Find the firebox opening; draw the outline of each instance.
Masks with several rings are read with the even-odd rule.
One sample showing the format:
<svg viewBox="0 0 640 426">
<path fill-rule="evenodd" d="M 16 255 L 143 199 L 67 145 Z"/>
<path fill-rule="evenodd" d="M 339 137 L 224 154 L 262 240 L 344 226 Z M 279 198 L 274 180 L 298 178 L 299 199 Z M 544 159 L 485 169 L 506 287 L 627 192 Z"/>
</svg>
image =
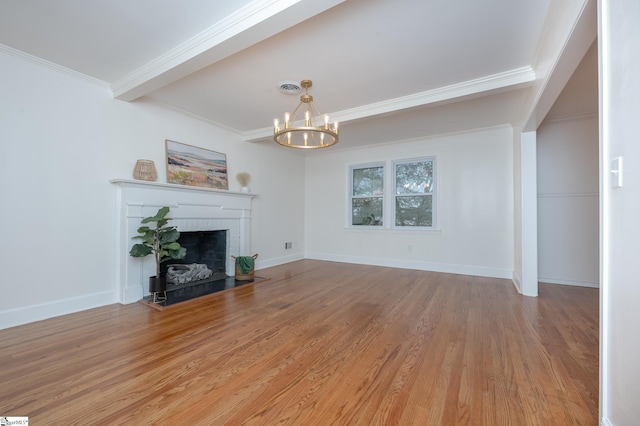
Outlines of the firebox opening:
<svg viewBox="0 0 640 426">
<path fill-rule="evenodd" d="M 178 242 L 187 249 L 185 259 L 166 261 L 161 266 L 161 273 L 167 274 L 168 289 L 192 285 L 206 281 L 214 281 L 226 278 L 227 240 L 227 230 L 218 230 L 214 231 L 199 231 L 181 232 Z"/>
</svg>

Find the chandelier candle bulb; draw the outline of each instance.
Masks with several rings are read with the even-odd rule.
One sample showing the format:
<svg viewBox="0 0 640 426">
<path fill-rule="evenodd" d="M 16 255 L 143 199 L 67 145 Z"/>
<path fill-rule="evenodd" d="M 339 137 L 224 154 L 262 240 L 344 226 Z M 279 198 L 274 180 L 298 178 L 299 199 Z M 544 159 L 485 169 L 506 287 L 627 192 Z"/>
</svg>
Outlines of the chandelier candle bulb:
<svg viewBox="0 0 640 426">
<path fill-rule="evenodd" d="M 280 119 L 276 118 L 274 120 L 274 128 L 276 132 L 279 130 L 279 120 Z"/>
<path fill-rule="evenodd" d="M 329 117 L 326 113 L 324 116 L 324 125 L 325 129 L 329 129 Z M 324 134 L 321 135 L 324 136 Z"/>
</svg>

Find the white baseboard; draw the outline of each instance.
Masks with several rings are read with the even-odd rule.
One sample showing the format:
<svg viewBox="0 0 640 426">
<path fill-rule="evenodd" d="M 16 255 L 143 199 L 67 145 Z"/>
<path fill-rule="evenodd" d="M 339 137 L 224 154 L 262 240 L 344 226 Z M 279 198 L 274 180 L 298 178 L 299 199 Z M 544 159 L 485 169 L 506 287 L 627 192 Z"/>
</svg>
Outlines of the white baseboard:
<svg viewBox="0 0 640 426">
<path fill-rule="evenodd" d="M 522 282 L 521 278 L 515 270 L 514 269 L 512 276 L 512 281 L 518 293 L 522 294 Z"/>
<path fill-rule="evenodd" d="M 121 296 L 121 300 L 118 300 L 119 303 L 126 304 L 135 303 L 142 299 L 145 294 L 142 285 L 138 285 L 125 288 Z"/>
<path fill-rule="evenodd" d="M 541 283 L 546 283 L 563 285 L 576 286 L 586 287 L 593 288 L 599 288 L 600 286 L 598 282 L 579 281 L 562 279 L 547 277 L 539 276 L 538 281 Z"/>
<path fill-rule="evenodd" d="M 377 258 L 358 256 L 346 256 L 323 253 L 307 253 L 304 258 L 319 260 L 333 261 L 338 262 L 360 264 L 419 270 L 476 276 L 509 279 L 513 278 L 513 271 L 511 270 L 478 266 L 441 263 L 415 260 L 392 259 L 386 258 Z"/>
<path fill-rule="evenodd" d="M 305 258 L 302 253 L 298 253 L 287 256 L 265 260 L 261 260 L 260 258 L 256 259 L 256 263 L 255 267 L 256 271 L 266 268 L 280 265 L 296 261 L 301 260 Z"/>
<path fill-rule="evenodd" d="M 105 292 L 92 294 L 24 307 L 0 311 L 0 329 L 3 329 L 33 322 L 90 309 L 110 304 L 117 303 L 116 297 L 114 291 Z"/>
</svg>

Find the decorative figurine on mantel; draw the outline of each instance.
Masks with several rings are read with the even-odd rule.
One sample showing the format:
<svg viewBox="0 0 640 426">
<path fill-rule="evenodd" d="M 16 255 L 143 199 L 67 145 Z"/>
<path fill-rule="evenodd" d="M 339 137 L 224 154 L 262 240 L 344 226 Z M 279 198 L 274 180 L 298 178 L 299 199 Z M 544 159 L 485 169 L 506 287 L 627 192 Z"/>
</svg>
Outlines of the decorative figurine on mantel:
<svg viewBox="0 0 640 426">
<path fill-rule="evenodd" d="M 241 172 L 236 175 L 236 177 L 241 186 L 240 191 L 242 192 L 249 193 L 250 191 L 249 185 L 250 179 L 250 174 L 246 172 Z"/>
</svg>

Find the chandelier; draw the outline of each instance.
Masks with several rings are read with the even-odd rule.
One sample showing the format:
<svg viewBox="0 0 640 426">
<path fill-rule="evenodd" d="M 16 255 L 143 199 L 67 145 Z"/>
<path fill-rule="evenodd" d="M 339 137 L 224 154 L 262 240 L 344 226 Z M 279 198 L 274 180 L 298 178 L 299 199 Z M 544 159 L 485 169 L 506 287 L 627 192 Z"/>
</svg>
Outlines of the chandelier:
<svg viewBox="0 0 640 426">
<path fill-rule="evenodd" d="M 295 109 L 292 114 L 284 113 L 284 122 L 281 127 L 278 118 L 274 119 L 274 141 L 283 146 L 296 148 L 311 149 L 323 148 L 331 146 L 337 143 L 339 139 L 338 134 L 338 124 L 336 121 L 332 127 L 329 123 L 329 115 L 322 116 L 313 104 L 313 97 L 308 94 L 308 88 L 312 86 L 312 80 L 301 80 L 301 86 L 305 89 L 305 93 L 300 98 L 300 103 Z"/>
</svg>

